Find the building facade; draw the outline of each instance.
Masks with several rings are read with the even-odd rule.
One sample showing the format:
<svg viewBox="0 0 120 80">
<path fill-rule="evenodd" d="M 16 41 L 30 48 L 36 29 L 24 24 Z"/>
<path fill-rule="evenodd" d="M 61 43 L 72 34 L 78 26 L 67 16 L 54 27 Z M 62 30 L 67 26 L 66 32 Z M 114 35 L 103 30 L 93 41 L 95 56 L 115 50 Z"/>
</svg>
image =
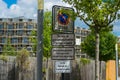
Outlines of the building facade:
<svg viewBox="0 0 120 80">
<path fill-rule="evenodd" d="M 75 54 L 76 58 L 82 58 L 80 57 L 85 58 L 88 56 L 86 54 L 81 51 L 81 44 L 84 40 L 90 33 L 91 31 L 88 29 L 83 28 L 79 27 L 75 27 L 75 32 L 74 30 L 75 34 L 75 44 L 76 42 L 75 47 Z"/>
<path fill-rule="evenodd" d="M 36 36 L 31 36 L 31 31 L 33 30 L 38 31 L 36 30 L 37 28 L 37 21 L 33 19 L 26 19 L 23 17 L 19 17 L 17 18 L 0 18 L 0 53 L 4 52 L 3 51 L 3 46 L 7 44 L 6 43 L 7 39 L 9 39 L 12 47 L 14 47 L 16 51 L 17 51 L 23 48 L 24 47 L 32 53 L 32 45 L 33 45 L 35 44 L 31 42 L 30 39 L 31 37 L 35 37 Z"/>
</svg>

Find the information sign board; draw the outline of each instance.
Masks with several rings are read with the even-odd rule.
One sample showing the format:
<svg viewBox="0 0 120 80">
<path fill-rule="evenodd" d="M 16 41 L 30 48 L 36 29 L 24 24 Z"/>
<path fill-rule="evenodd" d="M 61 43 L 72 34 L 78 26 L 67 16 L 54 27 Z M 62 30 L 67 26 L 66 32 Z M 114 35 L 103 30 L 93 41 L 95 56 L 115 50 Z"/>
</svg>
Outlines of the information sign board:
<svg viewBox="0 0 120 80">
<path fill-rule="evenodd" d="M 74 46 L 75 42 L 75 38 L 74 34 L 53 34 L 52 37 L 52 45 L 55 46 Z"/>
<path fill-rule="evenodd" d="M 52 59 L 55 60 L 70 60 L 74 59 L 74 48 L 52 48 Z"/>
<path fill-rule="evenodd" d="M 71 71 L 71 66 L 70 61 L 56 61 L 55 64 L 55 73 L 70 73 Z"/>
</svg>

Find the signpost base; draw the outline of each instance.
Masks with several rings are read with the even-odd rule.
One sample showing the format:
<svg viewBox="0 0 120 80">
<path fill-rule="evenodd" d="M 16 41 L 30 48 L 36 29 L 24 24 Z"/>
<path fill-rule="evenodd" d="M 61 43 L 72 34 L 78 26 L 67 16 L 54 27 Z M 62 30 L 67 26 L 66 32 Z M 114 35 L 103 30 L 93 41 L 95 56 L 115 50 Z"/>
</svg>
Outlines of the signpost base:
<svg viewBox="0 0 120 80">
<path fill-rule="evenodd" d="M 61 76 L 61 80 L 64 80 L 64 73 L 62 73 Z"/>
</svg>

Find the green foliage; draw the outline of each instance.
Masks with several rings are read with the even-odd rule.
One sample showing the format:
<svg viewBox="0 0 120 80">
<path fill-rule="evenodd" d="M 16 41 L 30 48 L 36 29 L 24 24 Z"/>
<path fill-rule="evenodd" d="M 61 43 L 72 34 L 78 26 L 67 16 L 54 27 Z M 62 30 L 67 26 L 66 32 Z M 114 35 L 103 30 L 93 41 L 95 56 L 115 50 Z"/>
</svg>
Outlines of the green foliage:
<svg viewBox="0 0 120 80">
<path fill-rule="evenodd" d="M 32 48 L 33 52 L 36 53 L 37 45 L 37 31 L 33 30 L 32 30 L 30 38 L 29 38 L 32 43 L 33 43 Z"/>
<path fill-rule="evenodd" d="M 16 54 L 14 47 L 12 47 L 11 43 L 9 38 L 8 38 L 5 45 L 3 47 L 3 53 L 1 54 L 6 55 L 15 56 Z"/>
<path fill-rule="evenodd" d="M 58 11 L 69 16 L 71 20 L 72 18 L 73 22 L 76 18 L 76 12 L 75 14 L 73 9 L 66 9 L 62 8 Z"/>
<path fill-rule="evenodd" d="M 50 52 L 51 48 L 51 41 L 52 27 L 52 23 L 51 25 L 52 21 L 52 13 L 48 11 L 46 13 L 45 11 L 44 18 L 44 24 L 43 37 L 44 35 L 43 40 L 43 53 L 44 57 L 48 58 L 49 56 L 50 58 L 51 50 Z"/>
<path fill-rule="evenodd" d="M 47 58 L 51 56 L 50 55 L 51 51 L 50 53 L 51 47 L 51 40 L 52 26 L 52 16 L 51 12 L 47 11 L 44 13 L 44 23 L 43 36 L 43 56 Z M 31 42 L 35 44 L 32 46 L 34 52 L 36 52 L 36 51 L 37 47 L 36 49 L 37 43 L 37 38 L 32 36 L 37 36 L 37 32 L 33 30 L 31 34 L 32 37 L 30 37 Z"/>
<path fill-rule="evenodd" d="M 119 12 L 120 8 L 120 0 L 91 0 L 93 1 L 89 0 L 62 0 L 65 2 L 73 6 L 76 12 L 74 12 L 78 15 L 75 15 L 81 19 L 79 20 L 83 20 L 85 23 L 86 24 L 90 27 L 92 27 L 99 32 L 101 32 L 99 31 L 103 28 L 106 28 L 107 26 L 110 27 L 111 23 L 116 20 L 119 16 L 118 10 Z"/>
<path fill-rule="evenodd" d="M 3 55 L 0 55 L 0 60 L 2 60 L 6 62 L 8 61 L 8 60 L 7 56 Z"/>
<path fill-rule="evenodd" d="M 115 45 L 117 41 L 116 35 L 115 37 L 112 33 L 108 32 L 101 32 L 100 35 L 100 60 L 103 61 L 101 60 L 106 61 L 111 59 L 115 59 Z M 91 33 L 85 40 L 81 45 L 82 47 L 82 51 L 83 51 L 89 55 L 91 57 L 95 58 L 95 38 L 93 33 Z"/>
<path fill-rule="evenodd" d="M 44 73 L 46 73 L 46 68 L 43 68 L 42 71 Z"/>
<path fill-rule="evenodd" d="M 28 69 L 29 67 L 29 63 L 30 63 L 28 59 L 30 54 L 29 51 L 28 51 L 24 48 L 22 49 L 18 52 L 16 57 L 17 65 L 20 71 L 23 71 Z"/>
<path fill-rule="evenodd" d="M 84 65 L 91 63 L 90 62 L 90 60 L 86 58 L 80 58 L 80 62 Z"/>
</svg>

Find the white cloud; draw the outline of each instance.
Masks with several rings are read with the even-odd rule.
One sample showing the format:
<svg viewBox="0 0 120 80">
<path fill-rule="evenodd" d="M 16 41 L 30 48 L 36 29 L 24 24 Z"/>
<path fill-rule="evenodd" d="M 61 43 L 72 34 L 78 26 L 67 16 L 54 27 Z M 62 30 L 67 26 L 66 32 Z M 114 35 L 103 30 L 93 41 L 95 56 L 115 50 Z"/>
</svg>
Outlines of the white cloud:
<svg viewBox="0 0 120 80">
<path fill-rule="evenodd" d="M 7 4 L 2 0 L 0 0 L 0 6 L 1 4 L 0 11 L 0 15 L 1 13 L 0 17 L 14 17 L 25 16 L 27 18 L 36 18 L 37 16 L 36 17 L 37 11 L 37 0 L 17 0 L 17 3 L 10 6 L 10 8 L 7 8 Z M 55 5 L 67 6 L 68 8 L 69 5 L 65 3 L 64 3 L 60 0 L 44 0 L 44 10 L 50 10 L 51 11 L 52 10 L 52 6 Z"/>
<path fill-rule="evenodd" d="M 8 11 L 7 7 L 7 4 L 1 0 L 0 1 L 0 17 L 6 17 L 7 9 Z"/>
<path fill-rule="evenodd" d="M 37 0 L 17 0 L 17 3 L 10 6 L 10 8 L 7 8 L 7 4 L 3 1 L 5 0 L 0 0 L 0 18 L 13 17 L 25 16 L 27 18 L 37 18 Z M 62 2 L 62 0 L 44 0 L 44 7 L 45 11 L 46 9 L 51 11 L 52 10 L 52 6 L 55 5 L 65 6 L 69 7 L 71 6 L 67 4 Z M 120 23 L 120 22 L 116 22 L 116 23 L 113 30 L 115 31 L 113 32 L 118 32 L 119 33 L 120 32 L 120 28 L 118 24 L 117 26 L 117 23 Z M 78 25 L 82 23 L 76 23 L 77 26 L 86 26 L 84 25 Z"/>
<path fill-rule="evenodd" d="M 71 6 L 65 3 L 61 1 L 63 0 L 46 0 L 43 2 L 45 2 L 44 6 L 45 10 L 48 9 L 48 10 L 52 10 L 52 6 L 55 5 L 57 5 L 69 7 Z"/>
</svg>

